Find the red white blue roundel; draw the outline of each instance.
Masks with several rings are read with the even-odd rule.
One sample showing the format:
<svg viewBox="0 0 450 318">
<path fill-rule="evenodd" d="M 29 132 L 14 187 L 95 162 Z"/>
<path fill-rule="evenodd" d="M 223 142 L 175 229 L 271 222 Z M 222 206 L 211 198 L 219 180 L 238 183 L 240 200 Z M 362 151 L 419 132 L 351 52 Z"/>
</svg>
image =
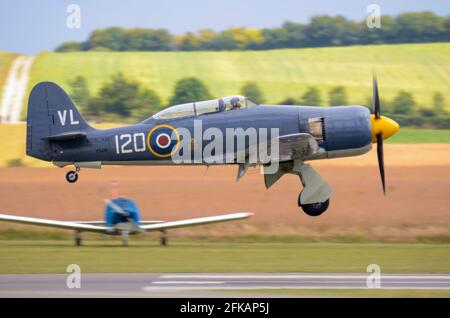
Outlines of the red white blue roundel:
<svg viewBox="0 0 450 318">
<path fill-rule="evenodd" d="M 147 143 L 148 147 L 152 153 L 156 156 L 161 158 L 170 157 L 172 153 L 176 151 L 180 140 L 180 137 L 178 133 L 175 128 L 169 125 L 158 125 L 153 128 L 148 134 Z"/>
</svg>

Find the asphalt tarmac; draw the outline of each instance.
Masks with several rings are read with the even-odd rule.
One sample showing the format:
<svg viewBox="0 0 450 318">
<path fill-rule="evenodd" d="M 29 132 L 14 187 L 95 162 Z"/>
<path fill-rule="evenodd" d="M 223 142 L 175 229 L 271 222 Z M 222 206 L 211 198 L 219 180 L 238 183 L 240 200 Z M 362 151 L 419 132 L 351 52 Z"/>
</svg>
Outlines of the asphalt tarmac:
<svg viewBox="0 0 450 318">
<path fill-rule="evenodd" d="M 67 281 L 73 287 L 78 280 L 68 274 L 36 274 L 0 275 L 0 297 L 236 297 L 236 290 L 268 290 L 268 294 L 275 289 L 366 289 L 368 281 L 370 286 L 376 287 L 377 280 L 367 274 L 264 274 L 250 273 L 241 274 L 223 273 L 195 274 L 105 274 L 81 274 L 79 281 L 80 288 L 68 288 Z M 450 275 L 415 274 L 409 275 L 392 275 L 382 274 L 378 283 L 381 289 L 450 289 Z M 240 297 L 250 297 L 258 295 L 244 294 L 239 294 Z"/>
</svg>

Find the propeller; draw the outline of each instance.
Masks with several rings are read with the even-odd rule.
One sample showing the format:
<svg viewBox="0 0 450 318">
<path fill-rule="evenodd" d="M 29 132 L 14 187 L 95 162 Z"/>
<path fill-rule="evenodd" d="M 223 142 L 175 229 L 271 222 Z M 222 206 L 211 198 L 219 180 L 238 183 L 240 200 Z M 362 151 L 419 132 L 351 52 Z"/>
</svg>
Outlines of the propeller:
<svg viewBox="0 0 450 318">
<path fill-rule="evenodd" d="M 103 200 L 105 201 L 106 205 L 112 208 L 114 212 L 119 214 L 126 218 L 127 221 L 131 224 L 131 228 L 126 228 L 125 230 L 132 230 L 138 232 L 144 232 L 144 231 L 135 220 L 131 217 L 129 213 L 120 207 L 119 205 L 108 199 Z M 121 229 L 122 233 L 124 230 L 125 229 Z"/>
<path fill-rule="evenodd" d="M 387 117 L 381 115 L 381 105 L 379 95 L 377 78 L 373 74 L 373 82 L 372 111 L 371 119 L 372 125 L 372 142 L 377 144 L 377 154 L 379 170 L 382 184 L 383 193 L 386 194 L 385 169 L 384 165 L 384 161 L 383 140 L 388 138 L 396 133 L 399 129 L 399 125 L 393 120 Z"/>
<path fill-rule="evenodd" d="M 123 210 L 120 206 L 116 204 L 112 201 L 108 199 L 103 200 L 105 201 L 106 205 L 111 207 L 115 212 L 125 217 L 129 217 L 129 213 Z"/>
</svg>

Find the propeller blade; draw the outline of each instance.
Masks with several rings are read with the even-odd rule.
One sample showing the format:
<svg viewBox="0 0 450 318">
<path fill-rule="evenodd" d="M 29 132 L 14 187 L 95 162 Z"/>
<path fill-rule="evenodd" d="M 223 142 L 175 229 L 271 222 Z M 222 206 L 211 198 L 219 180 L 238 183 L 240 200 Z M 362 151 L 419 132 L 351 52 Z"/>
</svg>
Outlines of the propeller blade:
<svg viewBox="0 0 450 318">
<path fill-rule="evenodd" d="M 381 115 L 381 109 L 379 96 L 377 80 L 376 76 L 374 74 L 373 79 L 373 94 L 372 98 L 373 114 L 375 114 L 375 119 L 379 119 Z"/>
<path fill-rule="evenodd" d="M 382 183 L 383 193 L 386 194 L 385 185 L 385 177 L 384 162 L 383 143 L 383 138 L 382 133 L 380 133 L 376 135 L 377 141 L 377 153 L 379 169 Z"/>
<path fill-rule="evenodd" d="M 119 206 L 110 200 L 106 199 L 105 198 L 105 203 L 109 206 L 117 213 L 122 215 L 126 217 L 129 216 L 129 215 L 130 214 L 125 211 Z"/>
</svg>

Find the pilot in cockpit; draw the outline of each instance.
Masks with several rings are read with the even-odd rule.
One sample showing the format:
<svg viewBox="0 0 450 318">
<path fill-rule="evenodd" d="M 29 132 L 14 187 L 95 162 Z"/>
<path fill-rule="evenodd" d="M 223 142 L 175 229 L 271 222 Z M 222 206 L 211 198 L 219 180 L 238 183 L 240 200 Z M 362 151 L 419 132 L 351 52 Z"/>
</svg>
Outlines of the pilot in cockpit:
<svg viewBox="0 0 450 318">
<path fill-rule="evenodd" d="M 231 106 L 232 106 L 231 110 L 236 110 L 241 108 L 241 106 L 240 99 L 237 97 L 233 97 L 230 102 Z"/>
</svg>

